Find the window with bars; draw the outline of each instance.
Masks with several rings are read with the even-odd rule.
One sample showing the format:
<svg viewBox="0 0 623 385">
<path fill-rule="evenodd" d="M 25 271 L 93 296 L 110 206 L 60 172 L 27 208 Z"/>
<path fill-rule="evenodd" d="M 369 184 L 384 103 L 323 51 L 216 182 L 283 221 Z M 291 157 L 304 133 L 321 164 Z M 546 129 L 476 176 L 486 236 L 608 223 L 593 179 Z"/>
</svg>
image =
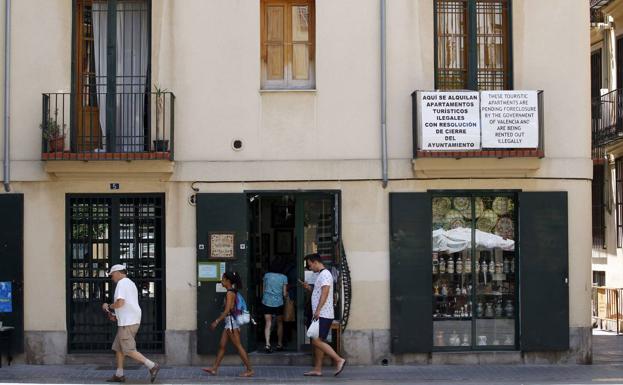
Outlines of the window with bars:
<svg viewBox="0 0 623 385">
<path fill-rule="evenodd" d="M 437 89 L 505 90 L 512 89 L 511 34 L 510 24 L 511 0 L 435 0 L 435 28 L 436 32 L 435 47 L 436 52 L 435 63 L 435 84 Z"/>
<path fill-rule="evenodd" d="M 311 89 L 315 87 L 315 50 L 314 46 L 315 38 L 315 0 L 261 0 L 261 47 L 262 89 Z"/>
<path fill-rule="evenodd" d="M 604 187 L 605 179 L 605 164 L 593 165 L 592 196 L 592 227 L 593 249 L 599 250 L 605 248 L 605 217 L 604 213 L 605 207 Z"/>
<path fill-rule="evenodd" d="M 616 223 L 617 243 L 617 247 L 619 248 L 623 247 L 623 178 L 623 158 L 617 158 L 615 162 L 615 172 L 616 176 L 615 191 L 616 195 L 615 199 L 616 207 Z"/>
<path fill-rule="evenodd" d="M 106 273 L 111 266 L 118 263 L 126 264 L 129 278 L 137 285 L 140 306 L 142 310 L 141 327 L 137 336 L 139 351 L 164 352 L 165 309 L 164 286 L 164 211 L 162 195 L 152 195 L 110 196 L 69 196 L 67 210 L 67 254 L 68 347 L 70 352 L 108 352 L 115 335 L 114 325 L 102 315 L 101 304 L 113 302 L 114 285 Z"/>
</svg>

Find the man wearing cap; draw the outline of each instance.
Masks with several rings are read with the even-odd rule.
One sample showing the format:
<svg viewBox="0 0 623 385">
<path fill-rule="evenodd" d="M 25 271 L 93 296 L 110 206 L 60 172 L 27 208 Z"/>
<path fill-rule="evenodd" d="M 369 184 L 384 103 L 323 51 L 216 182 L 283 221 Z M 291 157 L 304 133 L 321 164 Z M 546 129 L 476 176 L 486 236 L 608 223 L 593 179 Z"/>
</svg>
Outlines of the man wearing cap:
<svg viewBox="0 0 623 385">
<path fill-rule="evenodd" d="M 112 315 L 112 311 L 114 311 L 118 327 L 116 336 L 113 343 L 112 348 L 116 353 L 116 360 L 117 366 L 116 373 L 106 382 L 125 382 L 125 377 L 123 371 L 124 363 L 124 359 L 126 355 L 145 365 L 149 371 L 151 383 L 154 382 L 160 369 L 160 365 L 149 360 L 136 350 L 136 346 L 135 337 L 138 331 L 141 320 L 141 311 L 138 300 L 138 293 L 136 285 L 127 277 L 127 273 L 125 265 L 119 264 L 112 266 L 108 274 L 116 285 L 114 296 L 114 302 L 111 304 L 104 303 L 102 306 L 103 310 Z"/>
</svg>

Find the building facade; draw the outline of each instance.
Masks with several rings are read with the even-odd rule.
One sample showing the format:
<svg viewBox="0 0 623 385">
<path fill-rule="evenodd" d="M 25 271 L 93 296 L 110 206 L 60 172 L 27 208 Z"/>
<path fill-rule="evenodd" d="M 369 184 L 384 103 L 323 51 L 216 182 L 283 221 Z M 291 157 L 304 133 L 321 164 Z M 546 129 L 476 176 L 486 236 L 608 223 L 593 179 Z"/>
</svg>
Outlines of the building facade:
<svg viewBox="0 0 623 385">
<path fill-rule="evenodd" d="M 10 126 L 5 178 L 9 191 L 0 194 L 6 255 L 0 282 L 11 283 L 11 311 L 0 312 L 3 323 L 16 325 L 14 337 L 26 363 L 59 363 L 88 361 L 88 353 L 107 353 L 114 329 L 98 311 L 113 289 L 104 273 L 113 263 L 125 263 L 141 294 L 143 315 L 138 349 L 162 354 L 168 364 L 208 363 L 216 347 L 216 336 L 206 328 L 220 309 L 223 295 L 217 281 L 223 270 L 241 271 L 251 309 L 258 309 L 262 274 L 276 265 L 292 280 L 311 279 L 302 266 L 302 256 L 318 251 L 335 276 L 338 319 L 332 339 L 354 363 L 547 362 L 591 362 L 589 207 L 584 204 L 591 191 L 592 165 L 589 142 L 588 62 L 589 42 L 581 27 L 590 16 L 584 0 L 455 0 L 330 1 L 250 0 L 107 0 L 19 0 L 10 5 L 10 50 L 3 65 L 9 64 Z M 303 352 L 309 347 L 304 335 L 305 294 L 293 284 L 289 295 L 296 300 L 296 318 L 286 326 L 287 350 Z M 249 327 L 243 337 L 250 351 L 257 349 L 259 329 Z"/>
</svg>

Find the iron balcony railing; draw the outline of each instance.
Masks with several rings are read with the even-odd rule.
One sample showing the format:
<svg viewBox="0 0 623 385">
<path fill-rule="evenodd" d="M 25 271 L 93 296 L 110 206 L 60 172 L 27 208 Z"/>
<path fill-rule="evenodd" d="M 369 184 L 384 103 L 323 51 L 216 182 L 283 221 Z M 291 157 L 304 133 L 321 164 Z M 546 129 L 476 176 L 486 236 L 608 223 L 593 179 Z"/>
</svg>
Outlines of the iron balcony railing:
<svg viewBox="0 0 623 385">
<path fill-rule="evenodd" d="M 623 319 L 623 288 L 613 288 L 597 286 L 593 286 L 592 291 L 592 317 L 599 327 L 605 329 L 615 330 L 618 336 L 621 332 L 621 323 Z"/>
<path fill-rule="evenodd" d="M 603 157 L 605 153 L 604 148 L 609 144 L 615 141 L 623 138 L 623 89 L 616 89 L 601 96 L 593 98 L 591 111 L 592 119 L 591 129 L 592 131 L 592 141 L 593 159 L 598 159 Z"/>
<path fill-rule="evenodd" d="M 122 92 L 111 95 L 104 93 L 47 93 L 42 96 L 42 118 L 40 126 L 42 134 L 42 160 L 148 160 L 153 159 L 174 160 L 174 113 L 175 95 L 171 92 Z"/>
</svg>

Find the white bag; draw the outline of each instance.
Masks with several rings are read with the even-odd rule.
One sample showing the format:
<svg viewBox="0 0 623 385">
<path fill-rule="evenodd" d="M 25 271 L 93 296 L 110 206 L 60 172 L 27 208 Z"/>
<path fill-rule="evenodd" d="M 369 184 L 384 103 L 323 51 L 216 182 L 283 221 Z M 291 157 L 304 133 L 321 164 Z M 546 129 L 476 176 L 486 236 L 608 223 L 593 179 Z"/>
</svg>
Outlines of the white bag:
<svg viewBox="0 0 623 385">
<path fill-rule="evenodd" d="M 318 320 L 314 320 L 309 327 L 306 334 L 308 338 L 318 338 L 319 336 L 319 322 Z"/>
</svg>

